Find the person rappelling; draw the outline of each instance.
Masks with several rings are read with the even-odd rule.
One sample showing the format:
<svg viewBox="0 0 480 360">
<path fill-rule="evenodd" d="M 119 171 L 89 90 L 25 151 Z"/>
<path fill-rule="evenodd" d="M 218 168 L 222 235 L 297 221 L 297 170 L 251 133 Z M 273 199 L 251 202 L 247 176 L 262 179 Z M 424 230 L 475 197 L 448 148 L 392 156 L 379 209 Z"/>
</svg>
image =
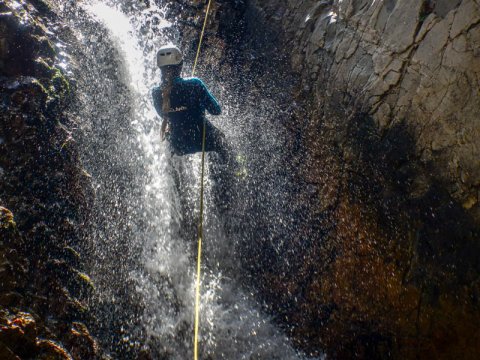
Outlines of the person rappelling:
<svg viewBox="0 0 480 360">
<path fill-rule="evenodd" d="M 203 127 L 205 123 L 206 137 L 205 148 L 206 152 L 214 151 L 218 153 L 223 161 L 227 161 L 229 153 L 224 134 L 205 118 L 206 111 L 213 115 L 221 115 L 221 108 L 217 100 L 199 78 L 181 78 L 183 63 L 183 55 L 179 48 L 173 45 L 161 46 L 157 53 L 157 64 L 161 71 L 162 81 L 161 85 L 154 87 L 152 91 L 153 101 L 156 111 L 162 119 L 161 132 L 161 140 L 168 140 L 172 153 L 180 156 L 202 152 Z"/>
</svg>

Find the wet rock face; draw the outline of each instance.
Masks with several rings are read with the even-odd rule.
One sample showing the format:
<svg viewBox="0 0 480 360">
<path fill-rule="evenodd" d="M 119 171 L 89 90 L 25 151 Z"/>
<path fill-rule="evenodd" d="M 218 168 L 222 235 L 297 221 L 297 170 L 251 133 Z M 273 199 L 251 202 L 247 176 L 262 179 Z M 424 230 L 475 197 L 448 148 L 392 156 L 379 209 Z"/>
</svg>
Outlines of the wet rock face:
<svg viewBox="0 0 480 360">
<path fill-rule="evenodd" d="M 293 152 L 292 157 L 301 159 L 296 181 L 303 185 L 292 204 L 292 209 L 308 208 L 288 243 L 287 258 L 268 259 L 270 270 L 260 270 L 262 280 L 257 283 L 267 300 L 286 323 L 300 346 L 314 353 L 322 349 L 334 358 L 475 358 L 480 354 L 479 341 L 479 243 L 480 208 L 478 204 L 479 176 L 478 149 L 479 85 L 480 4 L 474 0 L 452 1 L 293 1 L 258 0 L 250 2 L 256 18 L 250 20 L 251 26 L 268 26 L 278 35 L 279 49 L 287 49 L 293 71 L 298 74 L 298 91 L 293 96 L 303 107 L 303 112 L 292 115 L 291 133 L 301 137 L 301 149 Z M 255 261 L 268 261 L 257 255 Z"/>
<path fill-rule="evenodd" d="M 431 1 L 301 1 L 292 6 L 273 1 L 257 1 L 259 7 L 267 14 L 274 7 L 284 12 L 281 24 L 270 16 L 267 21 L 281 25 L 287 36 L 292 54 L 293 69 L 304 74 L 304 86 L 309 87 L 317 104 L 330 103 L 334 97 L 359 108 L 369 114 L 382 134 L 401 123 L 411 129 L 416 153 L 422 163 L 430 167 L 434 176 L 441 179 L 454 199 L 463 205 L 473 217 L 479 218 L 478 194 L 480 175 L 478 165 L 478 131 L 479 87 L 477 79 L 479 71 L 479 4 L 475 1 Z"/>
<path fill-rule="evenodd" d="M 74 248 L 80 249 L 78 229 L 86 219 L 90 200 L 88 176 L 82 169 L 71 133 L 74 123 L 65 115 L 64 110 L 73 96 L 71 84 L 57 65 L 61 58 L 58 46 L 62 23 L 48 3 L 41 1 L 5 1 L 0 4 L 0 175 L 0 314 L 0 359 L 99 359 L 99 349 L 83 323 L 90 320 L 86 301 L 94 288 L 87 275 L 81 271 L 81 257 Z"/>
<path fill-rule="evenodd" d="M 480 175 L 478 139 L 479 125 L 479 57 L 480 5 L 474 0 L 436 1 L 305 0 L 301 1 L 253 0 L 236 16 L 244 22 L 243 35 L 235 44 L 240 50 L 235 63 L 225 64 L 231 39 L 220 36 L 219 26 L 228 6 L 220 2 L 213 14 L 207 38 L 208 65 L 226 73 L 231 65 L 236 73 L 257 74 L 242 90 L 265 95 L 265 90 L 276 86 L 271 80 L 294 75 L 294 91 L 278 87 L 278 93 L 290 98 L 289 121 L 275 122 L 286 127 L 291 136 L 285 141 L 285 167 L 296 180 L 287 203 L 293 218 L 288 236 L 259 231 L 274 227 L 259 213 L 255 221 L 258 232 L 239 253 L 253 285 L 299 347 L 311 354 L 327 353 L 331 358 L 396 358 L 477 358 L 480 353 L 479 266 L 480 246 L 479 242 L 480 211 L 478 196 Z M 194 44 L 198 28 L 186 26 L 183 35 L 185 44 Z M 201 18 L 202 6 L 191 10 L 191 19 Z M 268 243 L 282 244 L 282 252 L 272 251 Z"/>
</svg>

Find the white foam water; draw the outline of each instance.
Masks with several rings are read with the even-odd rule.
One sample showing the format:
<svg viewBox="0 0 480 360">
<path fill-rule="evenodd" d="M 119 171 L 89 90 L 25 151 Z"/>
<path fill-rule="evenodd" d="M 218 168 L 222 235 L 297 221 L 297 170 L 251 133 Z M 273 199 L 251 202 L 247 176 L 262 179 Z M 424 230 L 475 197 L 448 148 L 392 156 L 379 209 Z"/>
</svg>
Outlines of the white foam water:
<svg viewBox="0 0 480 360">
<path fill-rule="evenodd" d="M 198 216 L 195 212 L 188 214 L 182 212 L 181 200 L 190 204 L 190 208 L 196 208 L 198 200 L 200 160 L 198 155 L 172 160 L 165 143 L 160 140 L 157 114 L 152 106 L 150 90 L 160 79 L 155 63 L 155 50 L 169 39 L 162 35 L 171 24 L 164 20 L 163 10 L 153 4 L 136 11 L 134 16 L 123 13 L 121 1 L 87 3 L 83 5 L 89 14 L 109 31 L 109 39 L 119 55 L 119 77 L 133 95 L 129 100 L 132 111 L 130 122 L 136 133 L 141 155 L 136 161 L 145 171 L 143 197 L 141 201 L 141 213 L 146 226 L 136 232 L 132 241 L 143 249 L 141 257 L 142 268 L 132 270 L 130 274 L 144 309 L 141 321 L 148 346 L 155 358 L 186 359 L 193 357 L 193 315 L 195 275 L 195 237 L 189 242 L 179 236 L 185 216 Z M 304 357 L 294 350 L 286 336 L 277 328 L 270 317 L 263 312 L 253 296 L 242 288 L 233 274 L 242 271 L 232 255 L 229 240 L 221 230 L 221 224 L 217 224 L 214 230 L 207 230 L 204 258 L 207 259 L 203 268 L 201 303 L 200 348 L 201 359 L 300 359 Z M 207 192 L 206 215 L 208 224 L 215 224 L 214 216 L 210 208 L 211 201 Z M 219 121 L 228 122 L 230 113 L 228 101 L 222 104 L 225 110 Z M 116 106 L 114 98 L 111 106 Z M 179 178 L 183 184 L 178 185 Z"/>
</svg>

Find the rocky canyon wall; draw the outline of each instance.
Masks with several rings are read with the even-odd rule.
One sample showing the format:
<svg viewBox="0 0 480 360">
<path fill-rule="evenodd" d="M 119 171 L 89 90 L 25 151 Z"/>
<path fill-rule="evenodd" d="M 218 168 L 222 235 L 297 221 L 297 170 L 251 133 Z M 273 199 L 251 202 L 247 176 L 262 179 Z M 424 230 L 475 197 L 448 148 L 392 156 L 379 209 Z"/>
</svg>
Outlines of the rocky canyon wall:
<svg viewBox="0 0 480 360">
<path fill-rule="evenodd" d="M 214 1 L 198 73 L 210 82 L 221 83 L 245 111 L 264 106 L 257 114 L 260 132 L 273 127 L 282 129 L 277 153 L 273 156 L 256 143 L 255 167 L 244 182 L 251 193 L 239 198 L 252 204 L 236 210 L 242 233 L 232 249 L 245 268 L 245 285 L 254 291 L 300 349 L 311 355 L 326 354 L 333 359 L 477 359 L 480 353 L 480 274 L 479 139 L 480 3 L 475 0 L 279 0 L 221 1 Z M 64 48 L 75 49 L 75 40 L 50 3 L 41 0 L 21 1 L 8 0 L 0 3 L 0 178 L 0 357 L 7 359 L 27 358 L 96 359 L 102 353 L 85 325 L 93 322 L 86 303 L 94 288 L 83 268 L 81 232 L 91 212 L 92 194 L 90 176 L 83 169 L 73 134 L 78 125 L 65 109 L 75 96 L 75 83 L 59 66 L 65 59 Z M 174 22 L 182 44 L 189 60 L 194 56 L 206 4 L 202 1 L 170 1 L 165 15 Z M 264 211 L 274 197 L 290 216 L 279 233 L 275 216 L 266 216 Z M 269 178 L 281 174 L 290 180 L 288 191 L 277 193 L 267 187 Z M 269 172 L 273 158 L 282 165 L 277 172 Z M 241 137 L 251 143 L 255 128 Z M 107 334 L 111 330 L 107 322 L 101 330 Z M 118 173 L 126 172 L 119 160 Z M 112 167 L 107 161 L 97 166 Z"/>
<path fill-rule="evenodd" d="M 54 5 L 44 1 L 6 1 L 0 4 L 0 205 L 0 359 L 96 359 L 101 357 L 98 345 L 85 324 L 92 320 L 87 300 L 94 290 L 91 279 L 83 272 L 80 235 L 82 227 L 88 217 L 92 196 L 89 175 L 83 170 L 72 134 L 77 125 L 64 111 L 74 97 L 74 85 L 59 65 L 66 60 L 65 47 L 72 35 L 57 14 Z"/>
<path fill-rule="evenodd" d="M 308 236 L 296 235 L 308 247 L 292 244 L 292 253 L 301 254 L 297 266 L 280 279 L 268 271 L 265 278 L 277 280 L 278 289 L 266 291 L 272 299 L 283 293 L 285 299 L 278 309 L 285 317 L 300 344 L 307 339 L 306 347 L 323 348 L 335 358 L 475 358 L 479 353 L 479 247 L 478 228 L 480 224 L 478 200 L 479 170 L 479 82 L 480 8 L 478 1 L 270 1 L 252 0 L 251 6 L 255 15 L 250 27 L 267 26 L 277 35 L 279 51 L 285 54 L 298 78 L 297 92 L 292 96 L 304 106 L 304 115 L 292 117 L 292 134 L 300 134 L 303 148 L 296 154 L 303 160 L 297 173 L 299 182 L 312 187 L 309 193 L 299 192 L 299 201 L 309 201 L 310 215 L 305 222 Z M 310 229 L 320 229 L 322 236 Z"/>
<path fill-rule="evenodd" d="M 411 132 L 420 162 L 429 168 L 430 175 L 442 181 L 453 198 L 478 220 L 480 209 L 477 205 L 479 179 L 478 146 L 479 70 L 479 4 L 474 1 L 433 1 L 304 1 L 285 4 L 258 1 L 258 5 L 268 23 L 275 23 L 285 31 L 285 50 L 290 51 L 293 70 L 303 74 L 303 84 L 315 98 L 316 106 L 335 100 L 370 115 L 383 137 L 397 124 L 404 124 Z"/>
<path fill-rule="evenodd" d="M 248 2 L 216 2 L 206 38 L 207 69 L 215 68 L 217 73 L 229 73 L 232 67 L 247 78 L 244 92 L 277 99 L 284 113 L 272 126 L 283 126 L 288 133 L 284 149 L 285 168 L 296 179 L 287 203 L 293 217 L 288 237 L 276 238 L 284 245 L 282 253 L 261 251 L 267 239 L 260 234 L 242 257 L 246 269 L 251 269 L 250 279 L 270 309 L 300 347 L 313 355 L 324 351 L 333 358 L 417 358 L 474 359 L 480 354 L 479 265 L 480 245 L 479 241 L 480 209 L 478 205 L 480 171 L 479 156 L 479 134 L 480 6 L 475 0 L 441 1 L 378 0 L 298 1 L 252 0 Z M 200 1 L 185 18 L 183 42 L 194 47 L 202 13 L 205 9 Z M 238 36 L 232 39 L 221 34 L 222 25 L 232 21 L 232 9 Z M 243 81 L 226 75 L 221 81 Z M 273 124 L 266 118 L 265 127 Z"/>
</svg>

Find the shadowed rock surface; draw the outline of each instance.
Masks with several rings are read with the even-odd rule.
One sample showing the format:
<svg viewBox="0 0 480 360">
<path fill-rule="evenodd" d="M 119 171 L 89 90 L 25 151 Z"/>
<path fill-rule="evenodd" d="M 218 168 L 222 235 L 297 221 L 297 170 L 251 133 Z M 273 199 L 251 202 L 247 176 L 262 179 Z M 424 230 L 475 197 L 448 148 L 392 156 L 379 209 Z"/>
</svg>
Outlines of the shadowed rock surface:
<svg viewBox="0 0 480 360">
<path fill-rule="evenodd" d="M 20 2 L 7 1 L 0 3 L 0 94 L 1 98 L 0 157 L 0 238 L 0 358 L 5 359 L 100 359 L 100 351 L 84 323 L 91 320 L 86 300 L 94 289 L 92 282 L 82 270 L 82 259 L 76 249 L 80 249 L 79 232 L 86 218 L 91 197 L 88 174 L 82 169 L 71 133 L 74 123 L 64 115 L 64 110 L 72 99 L 72 85 L 57 65 L 61 62 L 62 32 L 67 31 L 49 3 L 41 1 Z"/>
<path fill-rule="evenodd" d="M 299 202 L 309 201 L 310 216 L 305 225 L 309 235 L 298 234 L 292 246 L 299 261 L 280 277 L 276 271 L 265 273 L 265 284 L 273 282 L 278 286 L 265 287 L 267 297 L 275 302 L 301 345 L 323 349 L 336 358 L 476 358 L 479 353 L 479 244 L 478 240 L 479 130 L 479 3 L 468 1 L 305 1 L 297 2 L 255 1 L 253 5 L 265 23 L 282 33 L 282 49 L 288 49 L 293 70 L 299 74 L 298 98 L 305 106 L 306 116 L 292 123 L 292 127 L 302 138 L 302 160 L 297 180 L 316 189 L 311 194 L 299 193 Z M 320 226 L 325 235 L 309 231 Z M 279 260 L 279 271 L 286 268 L 284 261 Z"/>
<path fill-rule="evenodd" d="M 280 253 L 269 250 L 268 239 L 276 234 L 264 234 L 258 229 L 255 242 L 240 250 L 245 267 L 250 269 L 250 282 L 301 347 L 316 355 L 323 350 L 332 358 L 457 358 L 474 359 L 480 354 L 479 259 L 479 123 L 480 7 L 477 1 L 297 1 L 253 0 L 236 13 L 242 36 L 240 41 L 225 37 L 219 30 L 234 8 L 232 4 L 218 2 L 208 29 L 205 72 L 211 66 L 221 73 L 229 74 L 229 51 L 237 46 L 235 69 L 249 79 L 249 91 L 260 96 L 270 95 L 272 87 L 290 97 L 292 104 L 287 121 L 280 122 L 289 132 L 285 160 L 295 179 L 288 207 L 294 216 L 287 239 L 277 236 L 276 241 L 285 245 Z M 194 42 L 200 12 L 183 21 L 185 43 Z M 273 78 L 288 76 L 296 88 L 291 91 Z"/>
</svg>

